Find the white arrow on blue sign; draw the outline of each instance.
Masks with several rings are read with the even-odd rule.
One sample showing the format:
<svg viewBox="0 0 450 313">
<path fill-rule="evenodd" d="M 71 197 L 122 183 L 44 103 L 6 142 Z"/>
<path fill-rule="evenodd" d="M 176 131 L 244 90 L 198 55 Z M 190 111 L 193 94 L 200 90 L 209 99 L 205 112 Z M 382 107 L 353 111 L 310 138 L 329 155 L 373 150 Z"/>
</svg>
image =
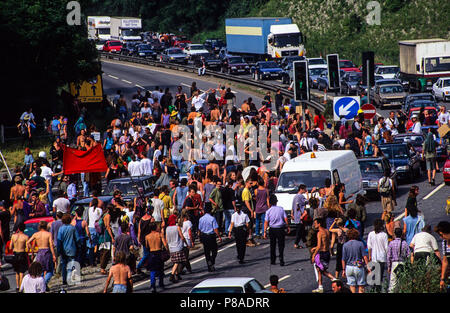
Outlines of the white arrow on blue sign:
<svg viewBox="0 0 450 313">
<path fill-rule="evenodd" d="M 348 120 L 352 119 L 357 115 L 360 108 L 360 96 L 355 96 L 353 97 L 334 97 L 333 102 L 334 120 L 339 121 L 343 117 Z"/>
</svg>

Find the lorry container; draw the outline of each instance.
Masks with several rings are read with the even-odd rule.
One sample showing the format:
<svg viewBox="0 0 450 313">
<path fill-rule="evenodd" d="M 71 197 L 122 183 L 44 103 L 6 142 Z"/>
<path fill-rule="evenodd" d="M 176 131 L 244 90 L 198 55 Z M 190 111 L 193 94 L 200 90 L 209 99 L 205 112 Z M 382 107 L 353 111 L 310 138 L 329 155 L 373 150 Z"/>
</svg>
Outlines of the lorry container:
<svg viewBox="0 0 450 313">
<path fill-rule="evenodd" d="M 286 56 L 303 56 L 305 53 L 303 42 L 303 37 L 297 25 L 292 23 L 292 19 L 288 17 L 266 17 L 260 18 L 253 17 L 251 18 L 230 18 L 225 20 L 225 28 L 227 47 L 227 52 L 231 54 L 250 55 L 257 56 L 257 59 L 280 59 Z"/>
<path fill-rule="evenodd" d="M 111 39 L 119 40 L 124 42 L 127 41 L 138 41 L 142 40 L 140 34 L 142 27 L 142 23 L 140 18 L 128 17 L 111 17 Z"/>
<path fill-rule="evenodd" d="M 431 91 L 433 83 L 436 82 L 439 77 L 450 76 L 450 41 L 439 38 L 433 39 L 424 39 L 399 41 L 400 78 L 408 82 L 411 90 L 420 92 Z"/>
<path fill-rule="evenodd" d="M 110 28 L 110 17 L 108 16 L 89 16 L 87 17 L 88 31 L 88 37 L 89 39 L 98 40 L 109 40 L 111 39 Z"/>
</svg>

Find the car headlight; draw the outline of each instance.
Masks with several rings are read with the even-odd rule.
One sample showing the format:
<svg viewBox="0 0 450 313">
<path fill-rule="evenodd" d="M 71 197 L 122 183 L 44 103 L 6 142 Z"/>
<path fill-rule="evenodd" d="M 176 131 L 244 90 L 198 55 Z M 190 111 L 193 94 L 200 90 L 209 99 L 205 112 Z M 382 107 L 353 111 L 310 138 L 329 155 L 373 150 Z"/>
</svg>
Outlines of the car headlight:
<svg viewBox="0 0 450 313">
<path fill-rule="evenodd" d="M 409 166 L 407 165 L 403 166 L 399 166 L 395 169 L 398 170 L 408 170 L 409 168 Z"/>
<path fill-rule="evenodd" d="M 236 70 L 237 68 L 234 66 L 231 67 L 232 70 Z"/>
<path fill-rule="evenodd" d="M 378 182 L 376 181 L 369 181 L 368 184 L 369 187 L 373 188 L 378 186 Z"/>
<path fill-rule="evenodd" d="M 145 56 L 145 53 L 141 53 L 143 52 L 139 53 L 140 56 Z"/>
<path fill-rule="evenodd" d="M 245 66 L 246 69 L 249 69 L 249 66 Z"/>
<path fill-rule="evenodd" d="M 170 57 L 171 60 L 175 59 L 173 58 L 175 57 Z"/>
</svg>

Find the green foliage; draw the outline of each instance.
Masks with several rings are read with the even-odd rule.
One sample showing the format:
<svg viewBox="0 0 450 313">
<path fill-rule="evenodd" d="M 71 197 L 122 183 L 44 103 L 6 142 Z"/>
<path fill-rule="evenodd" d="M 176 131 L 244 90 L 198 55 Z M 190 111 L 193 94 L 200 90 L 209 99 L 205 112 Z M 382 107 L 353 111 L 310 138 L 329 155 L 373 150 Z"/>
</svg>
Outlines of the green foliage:
<svg viewBox="0 0 450 313">
<path fill-rule="evenodd" d="M 440 266 L 437 260 L 433 257 L 430 263 L 422 262 L 414 262 L 413 264 L 408 260 L 405 264 L 405 269 L 397 277 L 397 283 L 394 292 L 397 293 L 440 293 L 440 288 L 439 284 L 440 280 Z"/>
</svg>

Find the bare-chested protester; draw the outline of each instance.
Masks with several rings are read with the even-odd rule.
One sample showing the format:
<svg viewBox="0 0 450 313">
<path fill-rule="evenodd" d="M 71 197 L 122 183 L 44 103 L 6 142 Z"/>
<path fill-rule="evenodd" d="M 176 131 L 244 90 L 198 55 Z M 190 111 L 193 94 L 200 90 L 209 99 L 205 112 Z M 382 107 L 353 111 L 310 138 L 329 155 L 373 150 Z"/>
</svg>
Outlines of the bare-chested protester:
<svg viewBox="0 0 450 313">
<path fill-rule="evenodd" d="M 45 281 L 47 285 L 53 275 L 56 262 L 56 257 L 52 235 L 47 229 L 49 224 L 45 221 L 41 221 L 40 220 L 37 233 L 36 231 L 27 242 L 27 248 L 31 248 L 33 252 L 34 251 L 33 247 L 35 246 L 39 249 L 36 255 L 35 261 L 40 263 L 43 269 Z"/>
<path fill-rule="evenodd" d="M 112 278 L 114 282 L 113 289 L 112 293 L 126 293 L 127 291 L 131 292 L 133 287 L 132 286 L 131 272 L 130 268 L 127 264 L 127 259 L 126 254 L 122 251 L 118 251 L 115 257 L 115 264 L 110 268 L 108 277 L 104 289 L 104 293 L 106 293 L 111 280 Z"/>
<path fill-rule="evenodd" d="M 14 230 L 16 230 L 19 223 L 24 222 L 25 218 L 23 211 L 23 207 L 24 197 L 26 190 L 22 183 L 22 177 L 18 175 L 14 179 L 14 185 L 10 191 L 10 199 L 13 204 L 11 208 L 11 216 L 14 216 Z"/>
<path fill-rule="evenodd" d="M 29 237 L 24 233 L 25 227 L 25 223 L 20 223 L 17 229 L 17 233 L 12 235 L 9 248 L 13 251 L 14 259 L 13 268 L 16 274 L 16 292 L 18 292 L 23 280 L 24 274 L 28 269 L 29 262 L 28 257 L 26 250 L 26 244 Z"/>
</svg>

